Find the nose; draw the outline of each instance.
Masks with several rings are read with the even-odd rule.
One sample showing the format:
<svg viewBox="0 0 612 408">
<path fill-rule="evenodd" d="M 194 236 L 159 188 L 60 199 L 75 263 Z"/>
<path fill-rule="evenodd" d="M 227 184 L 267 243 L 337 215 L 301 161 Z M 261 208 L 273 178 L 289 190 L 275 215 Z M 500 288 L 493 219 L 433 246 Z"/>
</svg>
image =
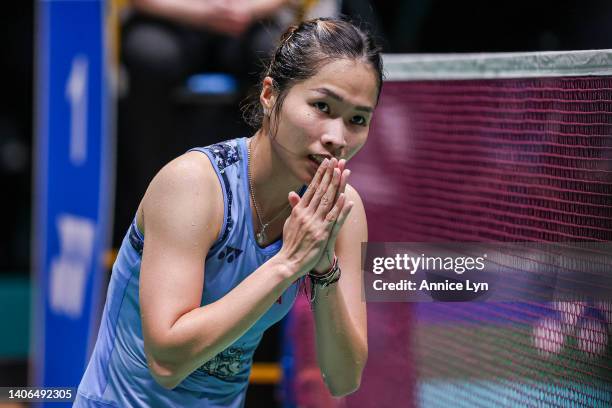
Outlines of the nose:
<svg viewBox="0 0 612 408">
<path fill-rule="evenodd" d="M 338 158 L 342 157 L 345 149 L 347 145 L 346 141 L 345 132 L 346 132 L 345 125 L 341 117 L 328 121 L 321 138 L 321 142 L 332 155 Z"/>
</svg>

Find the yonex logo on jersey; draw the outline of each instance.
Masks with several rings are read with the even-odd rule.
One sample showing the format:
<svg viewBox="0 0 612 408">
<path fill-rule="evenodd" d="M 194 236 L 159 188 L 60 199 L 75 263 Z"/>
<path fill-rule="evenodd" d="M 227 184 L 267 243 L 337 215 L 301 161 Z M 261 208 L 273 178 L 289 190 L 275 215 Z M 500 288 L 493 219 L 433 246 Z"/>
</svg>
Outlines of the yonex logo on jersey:
<svg viewBox="0 0 612 408">
<path fill-rule="evenodd" d="M 220 260 L 226 259 L 227 263 L 231 263 L 239 257 L 243 252 L 243 250 L 228 246 L 225 248 L 219 253 L 218 258 Z"/>
</svg>

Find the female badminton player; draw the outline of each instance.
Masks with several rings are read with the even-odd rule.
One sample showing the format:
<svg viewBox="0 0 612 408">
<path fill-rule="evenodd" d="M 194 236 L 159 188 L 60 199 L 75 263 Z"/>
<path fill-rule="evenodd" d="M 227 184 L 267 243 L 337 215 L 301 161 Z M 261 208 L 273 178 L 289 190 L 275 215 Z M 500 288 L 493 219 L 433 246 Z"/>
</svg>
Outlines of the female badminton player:
<svg viewBox="0 0 612 408">
<path fill-rule="evenodd" d="M 262 77 L 260 94 L 246 115 L 258 130 L 252 137 L 237 139 L 193 150 L 170 162 L 152 179 L 123 242 L 113 268 L 96 345 L 77 392 L 75 407 L 243 407 L 253 355 L 264 331 L 288 312 L 307 277 L 315 324 L 318 361 L 326 384 L 333 396 L 343 396 L 357 390 L 367 358 L 366 308 L 361 299 L 361 242 L 368 240 L 365 213 L 357 192 L 347 182 L 350 172 L 344 165 L 365 143 L 382 84 L 381 54 L 369 35 L 350 23 L 336 19 L 316 19 L 287 30 Z"/>
</svg>

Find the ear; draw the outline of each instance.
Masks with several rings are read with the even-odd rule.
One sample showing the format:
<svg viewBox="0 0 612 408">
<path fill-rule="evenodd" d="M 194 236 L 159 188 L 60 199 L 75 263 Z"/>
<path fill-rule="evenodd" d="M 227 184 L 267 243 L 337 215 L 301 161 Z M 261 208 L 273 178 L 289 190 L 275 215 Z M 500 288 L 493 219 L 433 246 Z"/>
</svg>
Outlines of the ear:
<svg viewBox="0 0 612 408">
<path fill-rule="evenodd" d="M 260 102 L 262 105 L 265 117 L 271 113 L 273 108 L 276 101 L 276 93 L 273 87 L 273 79 L 268 76 L 264 78 L 262 85 L 262 90 L 260 94 Z"/>
</svg>

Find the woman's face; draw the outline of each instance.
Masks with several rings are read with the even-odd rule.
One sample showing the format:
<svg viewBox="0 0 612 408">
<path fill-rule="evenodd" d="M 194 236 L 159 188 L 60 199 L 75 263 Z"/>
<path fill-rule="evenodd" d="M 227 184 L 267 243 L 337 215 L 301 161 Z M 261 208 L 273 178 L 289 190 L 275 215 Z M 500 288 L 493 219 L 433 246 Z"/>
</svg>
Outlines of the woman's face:
<svg viewBox="0 0 612 408">
<path fill-rule="evenodd" d="M 332 61 L 321 68 L 316 75 L 291 87 L 286 96 L 277 123 L 276 131 L 272 135 L 272 146 L 276 155 L 283 161 L 297 179 L 308 183 L 314 175 L 321 161 L 326 157 L 350 159 L 364 144 L 367 138 L 370 124 L 377 97 L 377 83 L 374 69 L 364 62 L 346 59 Z"/>
</svg>

